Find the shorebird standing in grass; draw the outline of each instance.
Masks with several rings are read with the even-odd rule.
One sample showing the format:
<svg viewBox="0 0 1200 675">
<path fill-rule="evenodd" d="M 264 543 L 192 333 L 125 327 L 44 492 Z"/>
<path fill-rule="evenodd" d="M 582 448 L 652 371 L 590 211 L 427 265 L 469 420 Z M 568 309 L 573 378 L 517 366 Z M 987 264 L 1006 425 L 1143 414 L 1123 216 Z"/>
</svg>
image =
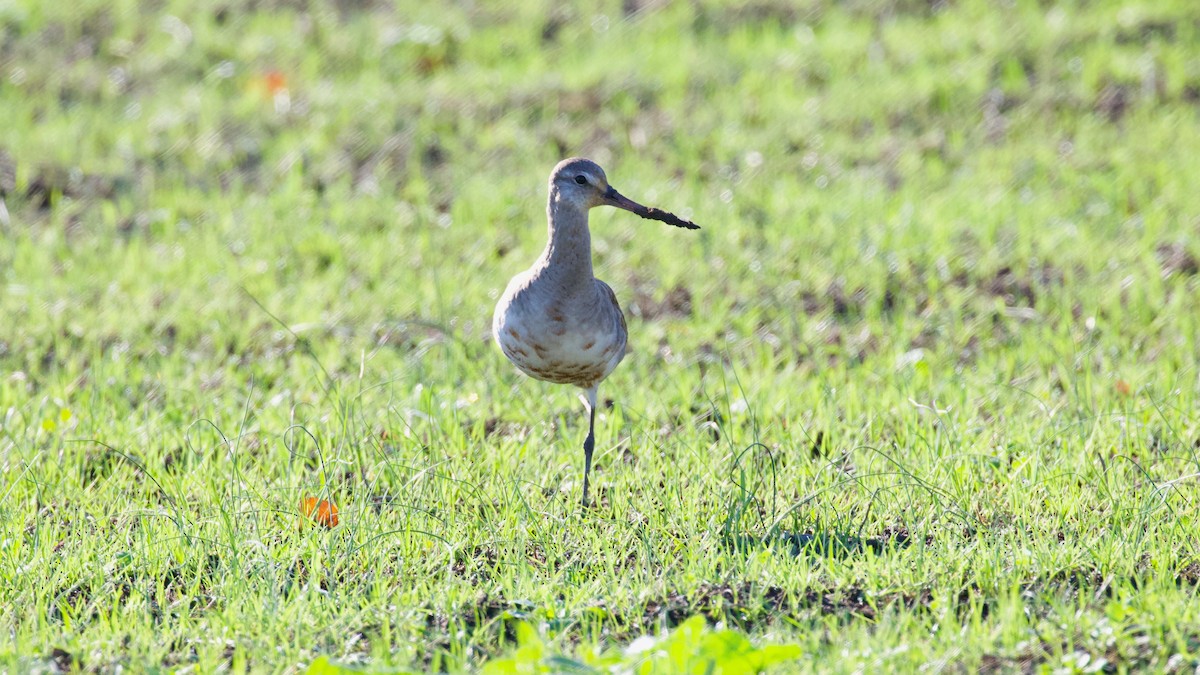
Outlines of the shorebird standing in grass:
<svg viewBox="0 0 1200 675">
<path fill-rule="evenodd" d="M 697 225 L 662 210 L 646 207 L 625 197 L 608 184 L 604 170 L 594 162 L 580 157 L 561 161 L 550 174 L 547 214 L 549 240 L 545 250 L 530 269 L 512 278 L 495 309 L 493 335 L 506 357 L 526 375 L 548 382 L 576 385 L 584 390 L 583 398 L 589 415 L 589 430 L 584 443 L 583 505 L 587 507 L 594 440 L 595 411 L 599 384 L 612 372 L 625 355 L 628 334 L 625 320 L 612 288 L 593 276 L 588 211 L 595 206 L 609 205 L 686 229 L 700 229 Z"/>
</svg>

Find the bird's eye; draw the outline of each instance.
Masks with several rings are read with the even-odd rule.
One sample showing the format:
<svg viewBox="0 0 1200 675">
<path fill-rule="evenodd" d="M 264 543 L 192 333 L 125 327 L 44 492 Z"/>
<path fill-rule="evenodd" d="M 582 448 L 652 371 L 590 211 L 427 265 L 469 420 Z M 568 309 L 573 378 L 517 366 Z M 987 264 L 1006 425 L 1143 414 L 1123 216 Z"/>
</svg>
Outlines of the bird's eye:
<svg viewBox="0 0 1200 675">
<path fill-rule="evenodd" d="M 580 185 L 585 185 L 588 183 L 587 179 L 584 175 L 580 174 L 574 178 L 575 182 Z"/>
</svg>

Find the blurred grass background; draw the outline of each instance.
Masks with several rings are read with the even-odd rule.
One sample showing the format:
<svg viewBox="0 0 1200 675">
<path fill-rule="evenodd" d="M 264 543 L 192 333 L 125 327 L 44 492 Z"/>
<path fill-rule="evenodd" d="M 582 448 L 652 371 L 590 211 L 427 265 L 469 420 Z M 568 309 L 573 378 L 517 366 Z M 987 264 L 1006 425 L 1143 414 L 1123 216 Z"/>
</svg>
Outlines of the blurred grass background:
<svg viewBox="0 0 1200 675">
<path fill-rule="evenodd" d="M 564 654 L 616 646 L 700 611 L 760 639 L 802 644 L 802 669 L 1194 667 L 1200 645 L 1196 622 L 1197 304 L 1200 294 L 1200 9 L 1191 0 L 994 3 L 975 1 L 481 3 L 182 1 L 40 3 L 0 1 L 0 616 L 16 670 L 47 666 L 289 670 L 319 655 L 416 668 L 469 668 L 504 650 L 510 615 L 526 616 Z M 629 197 L 689 216 L 705 228 L 693 234 L 599 210 L 592 217 L 597 274 L 613 286 L 630 320 L 632 353 L 600 392 L 613 403 L 598 422 L 598 513 L 577 513 L 583 416 L 571 392 L 520 378 L 487 337 L 497 294 L 544 246 L 545 175 L 560 158 L 580 154 L 596 159 Z M 727 545 L 773 533 L 772 523 L 792 534 L 871 536 L 900 544 L 833 558 Z M 343 514 L 337 530 L 295 529 L 300 498 L 332 497 Z"/>
</svg>

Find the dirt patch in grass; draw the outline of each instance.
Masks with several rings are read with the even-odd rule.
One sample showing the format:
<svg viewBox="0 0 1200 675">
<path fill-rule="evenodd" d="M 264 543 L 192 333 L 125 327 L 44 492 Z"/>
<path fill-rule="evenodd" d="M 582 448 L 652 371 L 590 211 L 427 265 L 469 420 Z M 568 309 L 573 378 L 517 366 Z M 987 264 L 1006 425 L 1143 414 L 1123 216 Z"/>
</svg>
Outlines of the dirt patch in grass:
<svg viewBox="0 0 1200 675">
<path fill-rule="evenodd" d="M 475 546 L 468 552 L 458 550 L 455 554 L 455 559 L 451 566 L 451 573 L 455 576 L 468 579 L 472 584 L 478 584 L 492 579 L 496 570 L 499 554 L 495 548 L 490 546 Z"/>
<path fill-rule="evenodd" d="M 1062 285 L 1064 278 L 1064 271 L 1053 265 L 1046 263 L 1039 266 L 1031 267 L 1023 274 L 1009 266 L 1003 266 L 980 283 L 980 289 L 989 295 L 1002 298 L 1007 306 L 1019 306 L 1034 307 L 1040 291 Z"/>
<path fill-rule="evenodd" d="M 644 290 L 639 290 L 635 293 L 634 298 L 629 307 L 630 314 L 647 321 L 651 321 L 661 318 L 686 318 L 693 315 L 693 295 L 685 286 L 677 285 L 671 289 L 659 300 L 655 300 L 651 294 Z"/>
<path fill-rule="evenodd" d="M 611 639 L 619 642 L 675 626 L 693 616 L 702 615 L 712 624 L 722 623 L 747 631 L 760 630 L 782 620 L 800 624 L 831 616 L 847 622 L 877 621 L 890 606 L 920 612 L 934 612 L 935 598 L 948 605 L 964 620 L 975 612 L 985 621 L 993 614 L 1000 599 L 996 592 L 969 585 L 958 591 L 940 591 L 927 587 L 904 591 L 877 593 L 856 585 L 795 589 L 739 581 L 702 583 L 692 590 L 673 590 L 662 595 L 624 604 L 599 598 L 591 610 L 581 611 L 579 624 L 599 622 Z M 430 607 L 425 629 L 433 644 L 449 644 L 450 630 L 474 632 L 489 626 L 497 649 L 514 638 L 516 622 L 533 618 L 541 610 L 528 600 L 513 600 L 496 593 L 487 593 L 447 613 Z M 1019 598 L 1034 613 L 1050 611 L 1042 598 L 1049 596 L 1086 596 L 1088 601 L 1102 602 L 1113 596 L 1115 586 L 1138 589 L 1150 581 L 1145 576 L 1115 577 L 1093 568 L 1073 568 L 1021 583 Z M 1054 650 L 1048 647 L 1012 656 L 985 655 L 983 670 L 1025 669 L 1043 663 Z M 1193 562 L 1181 567 L 1175 579 L 1179 584 L 1200 585 L 1200 563 Z M 1128 655 L 1111 654 L 1110 662 L 1122 662 Z M 897 538 L 909 536 L 906 530 L 895 534 Z"/>
<path fill-rule="evenodd" d="M 1200 273 L 1200 260 L 1184 244 L 1177 242 L 1159 244 L 1155 250 L 1160 266 L 1163 278 L 1167 278 L 1173 275 L 1178 275 L 1188 277 L 1194 276 Z"/>
<path fill-rule="evenodd" d="M 812 589 L 797 593 L 777 586 L 757 587 L 746 581 L 736 584 L 704 584 L 691 593 L 675 592 L 646 602 L 639 617 L 642 630 L 650 630 L 659 625 L 672 627 L 697 614 L 703 615 L 713 623 L 724 621 L 734 623 L 746 631 L 769 624 L 781 618 L 797 620 L 811 619 L 818 615 L 838 615 L 848 619 L 875 619 L 878 611 L 897 601 L 911 607 L 932 601 L 926 594 L 910 596 L 894 594 L 873 599 L 861 588 L 854 586 L 839 588 Z"/>
<path fill-rule="evenodd" d="M 1098 94 L 1094 104 L 1094 109 L 1096 113 L 1111 123 L 1117 123 L 1124 117 L 1131 102 L 1132 97 L 1131 93 L 1132 87 L 1124 84 L 1108 84 Z"/>
<path fill-rule="evenodd" d="M 792 592 L 778 586 L 760 586 L 745 581 L 733 583 L 705 583 L 690 591 L 676 591 L 628 605 L 629 611 L 613 610 L 620 605 L 600 599 L 590 611 L 585 610 L 580 614 L 581 623 L 599 622 L 614 641 L 623 642 L 637 636 L 676 626 L 692 616 L 703 615 L 712 625 L 721 622 L 747 631 L 768 626 L 780 620 L 809 621 L 821 616 L 838 616 L 848 621 L 865 620 L 874 621 L 885 608 L 897 603 L 909 608 L 929 608 L 934 596 L 928 589 L 909 594 L 893 593 L 874 596 L 861 587 L 826 588 Z M 431 645 L 448 644 L 451 631 L 462 630 L 472 633 L 481 630 L 494 631 L 487 639 L 499 645 L 514 640 L 516 622 L 533 619 L 539 608 L 527 601 L 507 599 L 503 594 L 484 593 L 475 600 L 448 613 L 430 609 L 426 621 L 426 634 Z"/>
<path fill-rule="evenodd" d="M 77 169 L 54 166 L 48 166 L 37 169 L 24 190 L 18 194 L 15 182 L 16 164 L 7 153 L 0 151 L 0 198 L 24 200 L 39 212 L 48 212 L 57 198 L 81 200 L 109 200 L 117 195 L 121 183 L 119 179 L 109 176 L 87 174 Z"/>
<path fill-rule="evenodd" d="M 71 672 L 78 672 L 84 670 L 84 665 L 79 657 L 61 648 L 56 648 L 51 651 L 46 660 L 53 666 L 56 672 L 66 673 Z"/>
<path fill-rule="evenodd" d="M 868 294 L 865 288 L 857 287 L 851 291 L 847 291 L 845 278 L 839 277 L 829 283 L 823 292 L 819 293 L 811 290 L 804 291 L 800 296 L 801 306 L 806 315 L 812 317 L 823 313 L 828 310 L 838 319 L 861 316 L 868 300 Z M 885 294 L 883 301 L 890 303 L 894 303 L 895 298 Z"/>
<path fill-rule="evenodd" d="M 772 0 L 756 0 L 723 8 L 701 9 L 695 14 L 694 25 L 697 30 L 713 30 L 724 34 L 736 26 L 773 24 L 780 27 L 792 25 L 802 18 L 816 17 L 817 13 L 815 8 L 798 7 L 795 3 Z"/>
<path fill-rule="evenodd" d="M 1189 586 L 1193 587 L 1200 586 L 1200 561 L 1192 561 L 1180 569 L 1176 576 L 1176 583 L 1180 586 Z"/>
<path fill-rule="evenodd" d="M 529 436 L 531 430 L 526 426 L 519 423 L 505 420 L 499 417 L 490 417 L 483 422 L 483 431 L 484 437 L 489 439 L 496 438 L 510 438 L 521 440 Z M 465 430 L 469 432 L 474 423 L 472 422 L 464 423 Z"/>
<path fill-rule="evenodd" d="M 516 628 L 519 622 L 528 618 L 535 608 L 534 604 L 521 600 L 509 600 L 501 594 L 483 593 L 475 601 L 462 606 L 452 613 L 430 610 L 426 616 L 425 629 L 426 639 L 417 655 L 417 662 L 427 671 L 444 669 L 445 665 L 439 658 L 439 653 L 447 653 L 453 643 L 451 635 L 459 631 L 485 639 L 476 639 L 472 648 L 478 652 L 473 656 L 493 656 L 501 651 L 504 645 L 516 643 Z"/>
</svg>

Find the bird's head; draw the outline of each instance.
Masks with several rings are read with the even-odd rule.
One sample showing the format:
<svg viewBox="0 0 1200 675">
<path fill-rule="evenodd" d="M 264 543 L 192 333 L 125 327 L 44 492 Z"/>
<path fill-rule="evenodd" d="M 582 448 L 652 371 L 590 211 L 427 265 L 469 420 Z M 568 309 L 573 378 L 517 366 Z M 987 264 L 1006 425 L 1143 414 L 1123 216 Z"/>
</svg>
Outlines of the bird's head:
<svg viewBox="0 0 1200 675">
<path fill-rule="evenodd" d="M 552 172 L 550 181 L 552 189 L 558 190 L 559 198 L 580 209 L 586 209 L 607 204 L 618 205 L 610 202 L 620 196 L 608 183 L 604 170 L 593 161 L 582 158 L 570 158 L 559 163 Z"/>
<path fill-rule="evenodd" d="M 644 218 L 657 220 L 688 229 L 700 229 L 696 225 L 664 211 L 644 206 L 622 195 L 608 183 L 604 170 L 593 161 L 583 158 L 570 158 L 560 162 L 551 173 L 550 184 L 552 194 L 556 191 L 559 199 L 576 208 L 585 210 L 598 206 L 611 206 L 629 211 Z"/>
</svg>

